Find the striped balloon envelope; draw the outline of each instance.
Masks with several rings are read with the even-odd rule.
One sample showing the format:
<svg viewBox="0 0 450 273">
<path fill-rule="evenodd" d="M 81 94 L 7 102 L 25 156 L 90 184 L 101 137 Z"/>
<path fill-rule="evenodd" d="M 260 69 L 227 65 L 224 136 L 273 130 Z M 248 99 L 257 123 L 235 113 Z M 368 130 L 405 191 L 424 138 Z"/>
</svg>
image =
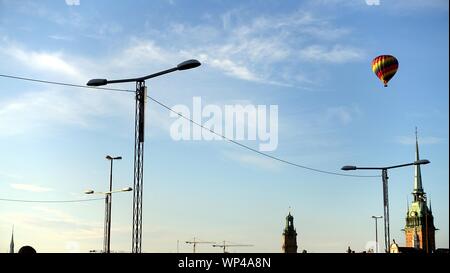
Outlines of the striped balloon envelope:
<svg viewBox="0 0 450 273">
<path fill-rule="evenodd" d="M 398 61 L 394 56 L 388 55 L 381 55 L 373 59 L 372 64 L 372 70 L 383 83 L 386 88 L 387 84 L 390 79 L 395 75 L 398 69 L 399 63 L 398 65 Z"/>
</svg>

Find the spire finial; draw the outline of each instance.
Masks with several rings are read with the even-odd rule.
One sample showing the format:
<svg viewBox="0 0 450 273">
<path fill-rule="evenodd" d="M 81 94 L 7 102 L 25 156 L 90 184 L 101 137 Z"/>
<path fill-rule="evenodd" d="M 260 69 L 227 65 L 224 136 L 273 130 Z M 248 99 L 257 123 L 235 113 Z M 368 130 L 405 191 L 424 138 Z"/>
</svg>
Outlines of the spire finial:
<svg viewBox="0 0 450 273">
<path fill-rule="evenodd" d="M 421 159 L 419 158 L 419 154 L 418 139 L 418 134 L 417 125 L 415 128 L 416 147 L 416 160 L 417 160 Z"/>
</svg>

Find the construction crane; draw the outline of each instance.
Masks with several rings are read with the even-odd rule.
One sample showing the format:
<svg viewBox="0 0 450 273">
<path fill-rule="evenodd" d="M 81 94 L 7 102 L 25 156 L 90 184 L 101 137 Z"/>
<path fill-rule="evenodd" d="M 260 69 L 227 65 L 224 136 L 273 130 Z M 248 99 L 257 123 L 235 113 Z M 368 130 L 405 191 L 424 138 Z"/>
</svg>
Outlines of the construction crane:
<svg viewBox="0 0 450 273">
<path fill-rule="evenodd" d="M 215 244 L 211 245 L 214 247 L 218 247 L 222 248 L 224 253 L 229 253 L 226 250 L 227 247 L 250 247 L 254 245 L 246 244 L 227 244 L 226 241 L 223 241 L 223 244 Z"/>
<path fill-rule="evenodd" d="M 217 242 L 201 241 L 196 241 L 196 239 L 194 236 L 193 241 L 186 241 L 187 244 L 192 244 L 193 246 L 193 253 L 196 253 L 196 245 L 199 244 L 214 244 Z"/>
</svg>

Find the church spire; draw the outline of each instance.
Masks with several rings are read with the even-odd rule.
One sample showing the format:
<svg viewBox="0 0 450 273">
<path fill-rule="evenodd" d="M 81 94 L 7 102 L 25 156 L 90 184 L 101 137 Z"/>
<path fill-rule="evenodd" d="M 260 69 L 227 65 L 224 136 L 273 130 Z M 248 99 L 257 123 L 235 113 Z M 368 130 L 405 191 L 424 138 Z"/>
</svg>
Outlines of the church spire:
<svg viewBox="0 0 450 273">
<path fill-rule="evenodd" d="M 415 165 L 414 187 L 413 193 L 414 197 L 414 201 L 419 201 L 419 196 L 423 195 L 424 193 L 422 185 L 422 179 L 420 165 Z M 418 139 L 417 132 L 417 126 L 415 131 L 416 141 L 416 161 L 420 160 L 419 151 Z"/>
<path fill-rule="evenodd" d="M 12 231 L 12 235 L 10 245 L 10 253 L 14 253 L 14 226 L 13 224 Z"/>
<path fill-rule="evenodd" d="M 431 199 L 430 197 L 429 204 L 429 211 L 431 215 L 432 213 L 432 208 L 431 203 Z"/>
</svg>

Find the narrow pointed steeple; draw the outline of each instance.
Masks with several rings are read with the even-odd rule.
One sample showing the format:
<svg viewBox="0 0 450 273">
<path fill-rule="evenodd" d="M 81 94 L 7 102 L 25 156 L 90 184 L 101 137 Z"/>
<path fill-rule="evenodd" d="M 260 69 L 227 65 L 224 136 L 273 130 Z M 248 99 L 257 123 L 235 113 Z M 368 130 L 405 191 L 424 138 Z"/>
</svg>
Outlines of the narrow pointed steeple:
<svg viewBox="0 0 450 273">
<path fill-rule="evenodd" d="M 12 231 L 12 235 L 10 245 L 10 253 L 14 253 L 14 226 L 13 224 Z"/>
<path fill-rule="evenodd" d="M 431 199 L 430 197 L 429 206 L 429 211 L 431 215 L 432 213 L 432 207 L 431 203 Z"/>
<path fill-rule="evenodd" d="M 414 185 L 413 196 L 414 194 L 414 201 L 419 201 L 419 197 L 424 193 L 422 185 L 422 181 L 421 170 L 420 165 L 415 165 Z M 416 129 L 415 133 L 416 139 L 416 161 L 420 160 L 419 151 L 418 139 L 417 132 L 417 126 Z"/>
</svg>

